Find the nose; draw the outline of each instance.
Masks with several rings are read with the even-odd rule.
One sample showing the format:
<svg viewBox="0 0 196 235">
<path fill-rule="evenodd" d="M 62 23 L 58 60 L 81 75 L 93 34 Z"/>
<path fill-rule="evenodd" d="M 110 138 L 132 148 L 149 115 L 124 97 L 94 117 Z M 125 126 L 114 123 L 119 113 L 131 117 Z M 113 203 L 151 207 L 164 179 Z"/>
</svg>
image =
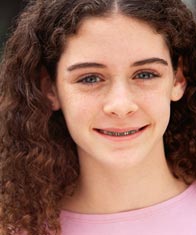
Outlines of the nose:
<svg viewBox="0 0 196 235">
<path fill-rule="evenodd" d="M 130 84 L 117 84 L 111 88 L 108 92 L 106 96 L 105 101 L 103 106 L 103 110 L 106 114 L 111 116 L 120 118 L 124 118 L 135 113 L 138 109 L 138 107 L 134 93 L 130 87 L 129 88 Z"/>
</svg>

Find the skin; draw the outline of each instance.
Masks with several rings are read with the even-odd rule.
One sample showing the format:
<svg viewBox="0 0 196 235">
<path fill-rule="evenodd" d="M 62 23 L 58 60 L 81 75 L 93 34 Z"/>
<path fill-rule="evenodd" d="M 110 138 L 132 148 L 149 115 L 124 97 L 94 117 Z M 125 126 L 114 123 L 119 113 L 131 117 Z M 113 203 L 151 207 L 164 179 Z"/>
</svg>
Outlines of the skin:
<svg viewBox="0 0 196 235">
<path fill-rule="evenodd" d="M 106 18 L 90 18 L 83 21 L 76 35 L 69 38 L 58 64 L 56 84 L 47 86 L 47 97 L 53 104 L 53 110 L 62 109 L 70 133 L 77 146 L 81 172 L 77 187 L 73 196 L 64 200 L 62 205 L 63 209 L 84 213 L 111 213 L 146 207 L 173 197 L 183 191 L 186 187 L 183 183 L 173 177 L 166 162 L 163 141 L 163 136 L 169 122 L 171 101 L 178 101 L 183 95 L 185 87 L 185 80 L 182 74 L 181 65 L 175 73 L 173 70 L 169 51 L 162 36 L 158 34 L 146 23 L 118 14 L 114 14 Z M 134 129 L 135 134 L 124 136 L 109 136 L 107 131 L 121 133 Z"/>
</svg>

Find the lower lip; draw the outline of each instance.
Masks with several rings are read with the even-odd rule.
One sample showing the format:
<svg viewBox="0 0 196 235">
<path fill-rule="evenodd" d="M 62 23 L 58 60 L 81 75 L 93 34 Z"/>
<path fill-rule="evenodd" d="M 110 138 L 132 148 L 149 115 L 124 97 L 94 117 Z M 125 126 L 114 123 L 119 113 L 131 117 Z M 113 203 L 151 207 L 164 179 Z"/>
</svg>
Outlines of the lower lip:
<svg viewBox="0 0 196 235">
<path fill-rule="evenodd" d="M 114 136 L 106 135 L 96 130 L 95 129 L 96 133 L 105 138 L 112 141 L 117 142 L 129 141 L 134 139 L 141 135 L 148 127 L 147 125 L 146 127 L 145 127 L 139 131 L 133 134 L 125 136 Z"/>
</svg>

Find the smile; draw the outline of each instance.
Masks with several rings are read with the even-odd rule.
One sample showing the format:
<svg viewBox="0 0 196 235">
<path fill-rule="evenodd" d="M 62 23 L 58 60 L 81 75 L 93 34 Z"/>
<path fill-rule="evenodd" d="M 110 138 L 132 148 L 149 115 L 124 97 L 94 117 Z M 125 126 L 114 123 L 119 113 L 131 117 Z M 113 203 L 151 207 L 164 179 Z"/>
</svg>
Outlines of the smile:
<svg viewBox="0 0 196 235">
<path fill-rule="evenodd" d="M 113 136 L 117 136 L 118 137 L 131 135 L 136 133 L 141 130 L 139 129 L 135 130 L 131 130 L 123 132 L 118 132 L 108 131 L 102 130 L 98 130 L 99 132 L 105 135 Z"/>
<path fill-rule="evenodd" d="M 113 137 L 124 137 L 133 135 L 138 133 L 145 129 L 148 126 L 144 126 L 140 128 L 128 129 L 121 130 L 115 129 L 112 128 L 111 130 L 97 129 L 95 130 L 98 132 L 103 135 Z"/>
</svg>

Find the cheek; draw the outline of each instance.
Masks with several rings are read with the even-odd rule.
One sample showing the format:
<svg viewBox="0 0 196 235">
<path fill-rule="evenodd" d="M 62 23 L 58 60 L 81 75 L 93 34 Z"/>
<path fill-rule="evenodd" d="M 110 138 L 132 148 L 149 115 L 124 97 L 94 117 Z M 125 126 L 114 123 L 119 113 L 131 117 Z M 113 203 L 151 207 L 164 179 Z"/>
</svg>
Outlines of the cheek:
<svg viewBox="0 0 196 235">
<path fill-rule="evenodd" d="M 141 96 L 143 101 L 150 104 L 150 103 L 156 105 L 160 105 L 163 103 L 170 104 L 171 98 L 171 85 L 167 82 L 169 81 L 165 82 L 161 81 L 163 82 L 158 83 L 160 84 L 155 83 L 154 87 L 144 88 L 140 93 Z"/>
<path fill-rule="evenodd" d="M 97 114 L 97 110 L 100 111 L 92 100 L 90 100 L 85 97 L 79 97 L 74 95 L 67 97 L 67 101 L 62 103 L 62 109 L 67 127 L 72 138 L 78 147 L 79 146 L 86 144 L 86 140 L 89 140 L 88 136 L 95 121 Z"/>
<path fill-rule="evenodd" d="M 156 122 L 162 123 L 162 125 L 166 127 L 168 124 L 170 117 L 170 103 L 171 103 L 169 94 L 170 93 L 165 90 L 157 90 L 157 91 L 150 94 L 149 93 L 145 95 L 145 92 L 143 95 L 143 108 L 145 112 L 146 113 Z"/>
<path fill-rule="evenodd" d="M 98 109 L 97 106 L 96 100 L 93 99 L 86 95 L 78 94 L 78 92 L 72 92 L 64 91 L 64 94 L 67 94 L 62 97 L 60 97 L 61 103 L 61 108 L 65 118 L 67 125 L 70 130 L 70 131 L 76 127 L 78 127 L 82 128 L 83 124 L 84 125 L 90 124 L 93 120 L 93 117 L 96 116 L 96 113 Z"/>
</svg>

